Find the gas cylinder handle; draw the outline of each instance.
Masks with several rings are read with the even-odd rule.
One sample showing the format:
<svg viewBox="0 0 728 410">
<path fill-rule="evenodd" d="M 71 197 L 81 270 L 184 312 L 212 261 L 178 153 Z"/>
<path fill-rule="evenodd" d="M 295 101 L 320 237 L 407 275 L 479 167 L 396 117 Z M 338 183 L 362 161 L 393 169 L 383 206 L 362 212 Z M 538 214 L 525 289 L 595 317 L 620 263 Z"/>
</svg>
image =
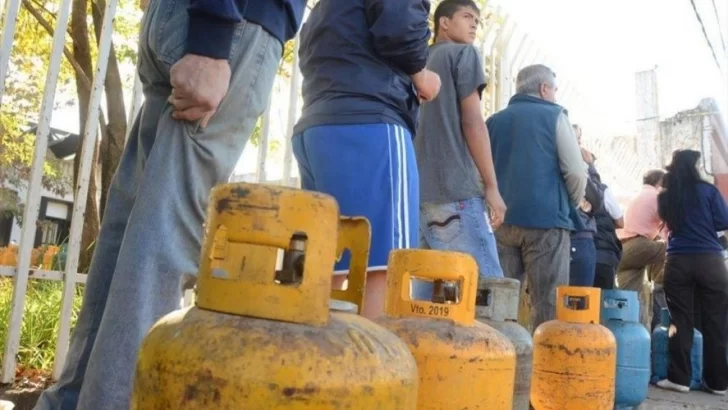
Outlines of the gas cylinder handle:
<svg viewBox="0 0 728 410">
<path fill-rule="evenodd" d="M 575 323 L 599 323 L 600 315 L 601 290 L 598 288 L 582 287 L 560 286 L 557 290 L 556 316 L 558 320 Z"/>
<path fill-rule="evenodd" d="M 627 308 L 630 304 L 628 299 L 626 298 L 605 298 L 603 300 L 604 306 L 605 308 L 618 309 L 622 309 Z"/>
<path fill-rule="evenodd" d="M 367 218 L 361 217 L 341 217 L 339 221 L 339 231 L 337 245 L 337 255 L 339 259 L 343 253 L 347 248 L 351 253 L 351 257 L 348 278 L 348 285 L 346 290 L 332 290 L 331 295 L 331 299 L 346 301 L 357 305 L 359 314 L 362 310 L 365 293 L 366 280 L 371 238 L 371 226 Z"/>
<path fill-rule="evenodd" d="M 338 206 L 334 198 L 324 194 L 270 185 L 237 183 L 220 185 L 211 190 L 198 278 L 196 304 L 199 308 L 224 313 L 324 327 L 328 323 L 331 282 L 336 255 L 339 220 Z M 295 254 L 289 259 L 295 271 L 284 282 L 277 279 L 276 261 L 280 249 Z"/>
<path fill-rule="evenodd" d="M 421 317 L 437 319 L 449 319 L 466 326 L 473 326 L 475 321 L 475 303 L 478 273 L 477 263 L 471 256 L 463 253 L 410 249 L 392 250 L 389 259 L 387 277 L 387 286 L 385 304 L 385 314 L 393 318 L 410 317 Z M 426 279 L 459 282 L 461 299 L 455 303 L 434 303 L 429 301 L 415 300 L 410 296 L 411 290 L 411 281 L 413 277 Z"/>
</svg>

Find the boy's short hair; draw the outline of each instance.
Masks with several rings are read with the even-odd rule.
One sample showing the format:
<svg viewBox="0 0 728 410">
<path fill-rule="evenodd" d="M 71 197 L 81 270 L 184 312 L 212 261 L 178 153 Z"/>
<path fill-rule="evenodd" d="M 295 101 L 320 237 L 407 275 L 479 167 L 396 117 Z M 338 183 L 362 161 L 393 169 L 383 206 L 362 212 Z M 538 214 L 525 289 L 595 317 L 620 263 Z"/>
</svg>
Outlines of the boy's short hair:
<svg viewBox="0 0 728 410">
<path fill-rule="evenodd" d="M 480 13 L 480 10 L 474 0 L 442 0 L 437 7 L 434 14 L 434 34 L 436 38 L 439 30 L 439 21 L 441 17 L 452 18 L 454 14 L 462 8 L 470 7 Z"/>
</svg>

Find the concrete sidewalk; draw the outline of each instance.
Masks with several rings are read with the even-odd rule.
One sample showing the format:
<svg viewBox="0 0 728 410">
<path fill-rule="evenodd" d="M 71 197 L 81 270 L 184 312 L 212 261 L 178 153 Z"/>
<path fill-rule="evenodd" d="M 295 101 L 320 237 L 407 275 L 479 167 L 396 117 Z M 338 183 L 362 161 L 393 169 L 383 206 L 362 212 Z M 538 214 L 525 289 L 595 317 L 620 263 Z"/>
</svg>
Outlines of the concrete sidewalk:
<svg viewBox="0 0 728 410">
<path fill-rule="evenodd" d="M 640 406 L 640 410 L 716 410 L 728 410 L 728 396 L 718 396 L 699 391 L 692 391 L 686 394 L 668 391 L 650 386 L 649 394 L 647 402 Z"/>
</svg>

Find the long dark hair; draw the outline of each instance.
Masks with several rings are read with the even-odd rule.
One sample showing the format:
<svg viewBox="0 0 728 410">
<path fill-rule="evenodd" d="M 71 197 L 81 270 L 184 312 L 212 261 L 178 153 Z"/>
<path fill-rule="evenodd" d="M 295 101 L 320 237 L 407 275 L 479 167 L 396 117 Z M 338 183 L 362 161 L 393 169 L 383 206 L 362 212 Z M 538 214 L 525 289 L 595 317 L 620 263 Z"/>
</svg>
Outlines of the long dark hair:
<svg viewBox="0 0 728 410">
<path fill-rule="evenodd" d="M 667 172 L 664 178 L 663 183 L 664 191 L 659 194 L 658 199 L 658 212 L 660 217 L 666 224 L 669 229 L 674 232 L 679 231 L 685 221 L 685 209 L 696 200 L 697 194 L 696 186 L 703 181 L 697 168 L 697 164 L 701 156 L 699 151 L 687 150 L 678 150 L 673 153 L 671 164 L 666 168 Z"/>
</svg>

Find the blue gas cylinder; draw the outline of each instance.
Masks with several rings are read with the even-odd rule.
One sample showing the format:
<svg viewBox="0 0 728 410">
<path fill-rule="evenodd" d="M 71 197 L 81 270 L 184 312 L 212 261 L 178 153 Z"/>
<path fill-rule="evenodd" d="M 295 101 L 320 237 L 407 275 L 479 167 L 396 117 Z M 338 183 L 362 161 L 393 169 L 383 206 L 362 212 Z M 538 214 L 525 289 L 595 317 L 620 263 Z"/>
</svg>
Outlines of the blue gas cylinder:
<svg viewBox="0 0 728 410">
<path fill-rule="evenodd" d="M 670 355 L 668 342 L 669 338 L 670 316 L 668 309 L 662 309 L 660 318 L 661 320 L 659 326 L 653 331 L 652 340 L 652 373 L 651 382 L 656 383 L 661 380 L 667 379 Z M 702 389 L 703 364 L 703 338 L 701 333 L 696 329 L 694 330 L 693 343 L 691 353 L 692 374 L 691 385 L 691 389 L 696 390 Z"/>
<path fill-rule="evenodd" d="M 609 329 L 614 334 L 617 344 L 617 364 L 615 388 L 615 408 L 636 407 L 647 398 L 650 380 L 650 334 L 639 321 L 640 310 L 637 292 L 631 291 L 609 290 L 602 290 L 601 324 Z"/>
</svg>

